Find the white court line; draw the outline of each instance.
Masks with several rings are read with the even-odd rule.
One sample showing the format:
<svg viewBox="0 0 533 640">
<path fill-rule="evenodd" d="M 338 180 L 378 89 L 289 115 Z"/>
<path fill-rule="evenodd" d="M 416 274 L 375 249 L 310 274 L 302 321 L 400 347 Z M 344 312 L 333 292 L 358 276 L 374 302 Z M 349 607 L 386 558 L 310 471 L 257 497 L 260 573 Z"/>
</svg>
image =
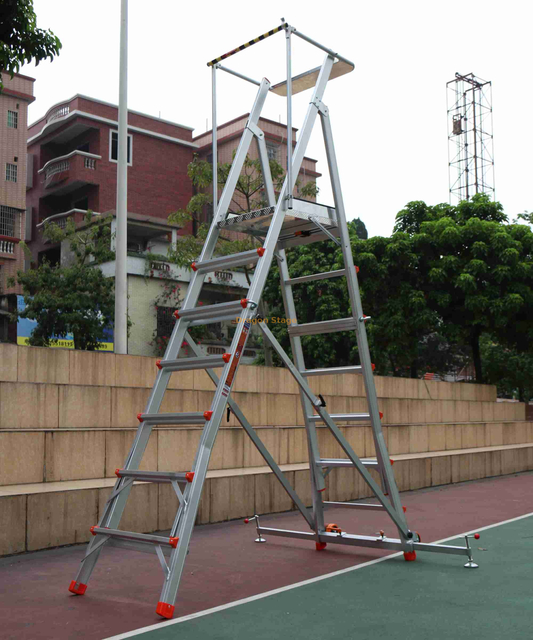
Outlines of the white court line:
<svg viewBox="0 0 533 640">
<path fill-rule="evenodd" d="M 104 639 L 105 640 L 122 640 L 136 636 L 141 634 L 184 622 L 197 618 L 209 615 L 287 591 L 341 575 L 350 572 L 400 556 L 404 552 L 399 552 L 340 570 L 262 593 L 212 608 L 184 616 L 177 619 L 159 623 Z M 527 514 L 503 521 L 470 531 L 458 534 L 434 542 L 431 544 L 441 544 L 460 537 L 477 533 L 533 516 L 533 512 Z"/>
</svg>

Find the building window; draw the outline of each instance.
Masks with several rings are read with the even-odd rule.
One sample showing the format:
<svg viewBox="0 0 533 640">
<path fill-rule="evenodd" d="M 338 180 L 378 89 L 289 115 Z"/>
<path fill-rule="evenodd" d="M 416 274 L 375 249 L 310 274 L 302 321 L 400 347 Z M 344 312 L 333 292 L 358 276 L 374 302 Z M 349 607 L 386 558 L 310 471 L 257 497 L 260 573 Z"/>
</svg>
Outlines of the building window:
<svg viewBox="0 0 533 640">
<path fill-rule="evenodd" d="M 175 310 L 173 307 L 157 307 L 157 338 L 170 338 L 176 322 L 176 320 L 173 314 Z"/>
<path fill-rule="evenodd" d="M 118 132 L 111 130 L 110 133 L 110 141 L 109 150 L 110 148 L 109 156 L 109 160 L 113 162 L 118 162 Z M 128 165 L 132 166 L 132 135 L 128 133 L 127 152 L 127 161 Z"/>
<path fill-rule="evenodd" d="M 267 142 L 267 152 L 269 160 L 273 160 L 278 161 L 278 156 L 279 146 L 269 142 Z"/>
<path fill-rule="evenodd" d="M 18 168 L 16 164 L 6 163 L 6 172 L 5 176 L 6 181 L 17 182 Z"/>
<path fill-rule="evenodd" d="M 0 236 L 17 237 L 18 228 L 16 230 L 17 215 L 19 212 L 19 210 L 8 206 L 0 205 Z"/>
<path fill-rule="evenodd" d="M 18 127 L 18 113 L 15 111 L 8 110 L 7 113 L 7 127 L 17 129 Z"/>
</svg>

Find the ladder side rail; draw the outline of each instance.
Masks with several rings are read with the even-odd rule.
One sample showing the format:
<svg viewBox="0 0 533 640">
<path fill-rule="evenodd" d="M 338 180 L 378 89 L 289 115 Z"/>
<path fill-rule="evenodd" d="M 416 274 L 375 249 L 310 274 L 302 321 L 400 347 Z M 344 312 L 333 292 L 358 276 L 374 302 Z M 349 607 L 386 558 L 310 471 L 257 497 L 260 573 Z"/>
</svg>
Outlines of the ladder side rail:
<svg viewBox="0 0 533 640">
<path fill-rule="evenodd" d="M 352 313 L 356 322 L 356 334 L 366 393 L 373 431 L 377 457 L 391 501 L 402 525 L 399 529 L 400 533 L 407 528 L 406 519 L 403 511 L 400 497 L 392 469 L 382 429 L 365 326 L 360 295 L 347 225 L 338 169 L 328 108 L 323 105 L 320 111 L 324 139 L 329 170 L 340 234 L 341 246 L 347 273 L 347 281 Z"/>
<path fill-rule="evenodd" d="M 240 360 L 240 355 L 244 351 L 251 326 L 251 320 L 256 315 L 255 305 L 249 303 L 242 312 L 231 344 L 230 351 L 233 355 L 231 361 L 225 365 L 217 386 L 211 405 L 212 414 L 210 420 L 206 421 L 197 452 L 194 465 L 194 477 L 190 486 L 189 497 L 186 513 L 178 522 L 178 515 L 175 522 L 178 527 L 176 532 L 179 542 L 176 550 L 172 552 L 169 567 L 169 576 L 163 585 L 160 602 L 173 606 L 183 571 L 190 541 L 213 446 L 221 423 L 226 404 L 235 380 Z"/>
<path fill-rule="evenodd" d="M 286 175 L 276 207 L 264 244 L 265 254 L 260 262 L 249 290 L 248 297 L 254 301 L 259 298 L 264 288 L 283 222 L 284 215 L 278 215 L 279 210 L 286 207 L 286 196 L 293 191 L 296 179 L 299 173 L 318 112 L 317 102 L 320 102 L 326 87 L 332 67 L 334 58 L 326 55 L 314 91 L 312 99 L 309 105 L 299 139 L 293 154 L 292 169 L 292 184 L 288 185 L 288 179 Z"/>
<path fill-rule="evenodd" d="M 248 421 L 236 402 L 230 397 L 228 400 L 228 404 L 231 410 L 264 459 L 287 493 L 308 523 L 311 528 L 313 528 L 313 521 L 308 510 L 303 503 L 259 437 L 252 425 Z M 185 339 L 194 353 L 201 354 L 196 344 L 187 332 Z M 207 373 L 215 385 L 218 385 L 219 377 L 210 369 Z"/>
<path fill-rule="evenodd" d="M 261 130 L 261 136 L 256 136 L 259 157 L 264 183 L 265 188 L 267 195 L 267 200 L 270 206 L 276 206 L 276 200 L 272 177 L 271 175 L 270 164 L 264 134 Z"/>
</svg>

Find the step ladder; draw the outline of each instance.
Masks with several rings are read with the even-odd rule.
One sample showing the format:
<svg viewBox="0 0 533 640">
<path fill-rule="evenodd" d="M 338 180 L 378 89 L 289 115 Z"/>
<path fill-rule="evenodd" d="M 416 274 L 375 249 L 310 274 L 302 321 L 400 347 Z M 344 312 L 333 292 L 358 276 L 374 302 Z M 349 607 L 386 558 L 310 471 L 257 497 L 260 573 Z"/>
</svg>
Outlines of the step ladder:
<svg viewBox="0 0 533 640">
<path fill-rule="evenodd" d="M 176 322 L 163 359 L 157 362 L 158 374 L 144 412 L 137 415 L 140 424 L 124 467 L 116 471 L 117 480 L 98 525 L 91 528 L 92 537 L 78 573 L 68 590 L 82 596 L 104 545 L 157 554 L 164 575 L 163 588 L 155 611 L 165 619 L 172 616 L 213 446 L 226 408 L 234 414 L 306 521 L 309 531 L 288 531 L 257 525 L 259 540 L 263 534 L 296 538 L 314 542 L 318 551 L 330 543 L 403 551 L 406 560 L 414 560 L 418 550 L 453 553 L 467 556 L 470 566 L 474 565 L 468 541 L 465 547 L 422 543 L 417 534 L 409 530 L 384 439 L 365 327 L 368 318 L 363 313 L 348 232 L 328 109 L 322 101 L 328 80 L 353 70 L 353 64 L 286 24 L 209 63 L 213 72 L 213 88 L 216 69 L 227 71 L 259 86 L 258 91 L 199 259 L 192 264 L 192 277 L 182 309 L 175 313 Z M 292 320 L 289 332 L 294 362 L 289 358 L 264 321 L 258 326 L 299 385 L 308 442 L 313 508 L 306 507 L 230 395 L 253 320 L 258 321 L 258 306 L 273 259 L 279 266 L 286 316 Z M 292 132 L 291 95 L 312 87 L 313 92 L 295 149 L 288 145 L 288 169 L 282 189 L 276 199 L 264 135 L 257 124 L 268 92 L 288 96 L 288 132 Z M 168 537 L 124 531 L 118 528 L 133 482 L 170 483 L 180 503 Z M 191 468 L 184 471 L 140 471 L 139 467 L 154 425 L 191 425 L 203 425 L 201 439 Z M 219 61 L 278 31 L 285 31 L 287 46 L 287 80 L 273 87 L 265 77 L 260 83 L 221 66 Z M 292 287 L 311 281 L 344 276 L 348 288 L 351 311 L 347 318 L 297 324 Z M 292 198 L 295 184 L 317 116 L 321 122 L 335 204 L 334 209 Z M 182 413 L 159 413 L 172 372 L 204 368 L 216 387 L 212 401 L 205 411 Z M 355 331 L 361 361 L 358 365 L 320 369 L 306 369 L 301 337 L 337 331 Z M 323 397 L 314 393 L 309 383 L 314 376 L 331 374 L 362 375 L 368 404 L 367 413 L 329 414 Z M 343 251 L 344 269 L 291 279 L 284 249 L 322 239 L 337 242 Z M 251 143 L 256 140 L 265 186 L 268 207 L 238 216 L 228 216 L 229 205 Z M 205 276 L 213 270 L 255 264 L 255 271 L 245 299 L 207 306 L 197 306 Z M 341 504 L 364 511 L 380 509 L 393 521 L 399 536 L 347 534 L 324 520 L 324 505 Z M 379 504 L 324 502 L 325 478 L 335 468 L 355 467 L 372 491 Z M 190 327 L 239 318 L 231 345 L 223 355 L 204 356 L 189 334 Z M 292 79 L 290 64 L 290 35 L 296 35 L 326 52 L 322 66 Z M 377 458 L 360 460 L 336 423 L 361 422 L 371 422 Z M 216 242 L 224 228 L 245 232 L 262 241 L 260 248 L 224 257 L 214 257 Z M 316 425 L 325 424 L 346 455 L 343 459 L 323 458 L 319 451 Z M 177 358 L 183 341 L 187 343 L 195 357 Z M 216 119 L 213 125 L 213 163 L 216 171 Z M 211 369 L 223 367 L 220 379 Z M 369 470 L 377 471 L 377 482 Z"/>
</svg>

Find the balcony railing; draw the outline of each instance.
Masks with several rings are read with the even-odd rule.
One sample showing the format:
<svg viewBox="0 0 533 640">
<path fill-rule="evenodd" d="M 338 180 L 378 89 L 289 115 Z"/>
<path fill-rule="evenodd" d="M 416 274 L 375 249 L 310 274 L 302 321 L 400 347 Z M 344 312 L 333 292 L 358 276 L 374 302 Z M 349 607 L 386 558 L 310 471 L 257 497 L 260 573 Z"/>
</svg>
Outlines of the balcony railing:
<svg viewBox="0 0 533 640">
<path fill-rule="evenodd" d="M 75 217 L 75 221 L 82 220 L 85 215 L 87 214 L 87 210 L 74 208 L 65 212 L 59 213 L 49 216 L 40 222 L 35 228 L 39 229 L 43 228 L 46 224 L 51 223 L 55 223 L 59 228 L 64 229 L 66 226 L 68 218 L 72 216 Z M 100 213 L 92 211 L 92 216 L 100 216 Z"/>
<path fill-rule="evenodd" d="M 52 122 L 57 119 L 69 114 L 70 110 L 69 104 L 65 105 L 62 105 L 53 110 L 47 118 L 46 122 L 48 123 Z"/>
<path fill-rule="evenodd" d="M 9 255 L 14 255 L 15 251 L 15 247 L 19 240 L 15 238 L 9 238 L 4 236 L 0 236 L 0 254 Z"/>
</svg>

